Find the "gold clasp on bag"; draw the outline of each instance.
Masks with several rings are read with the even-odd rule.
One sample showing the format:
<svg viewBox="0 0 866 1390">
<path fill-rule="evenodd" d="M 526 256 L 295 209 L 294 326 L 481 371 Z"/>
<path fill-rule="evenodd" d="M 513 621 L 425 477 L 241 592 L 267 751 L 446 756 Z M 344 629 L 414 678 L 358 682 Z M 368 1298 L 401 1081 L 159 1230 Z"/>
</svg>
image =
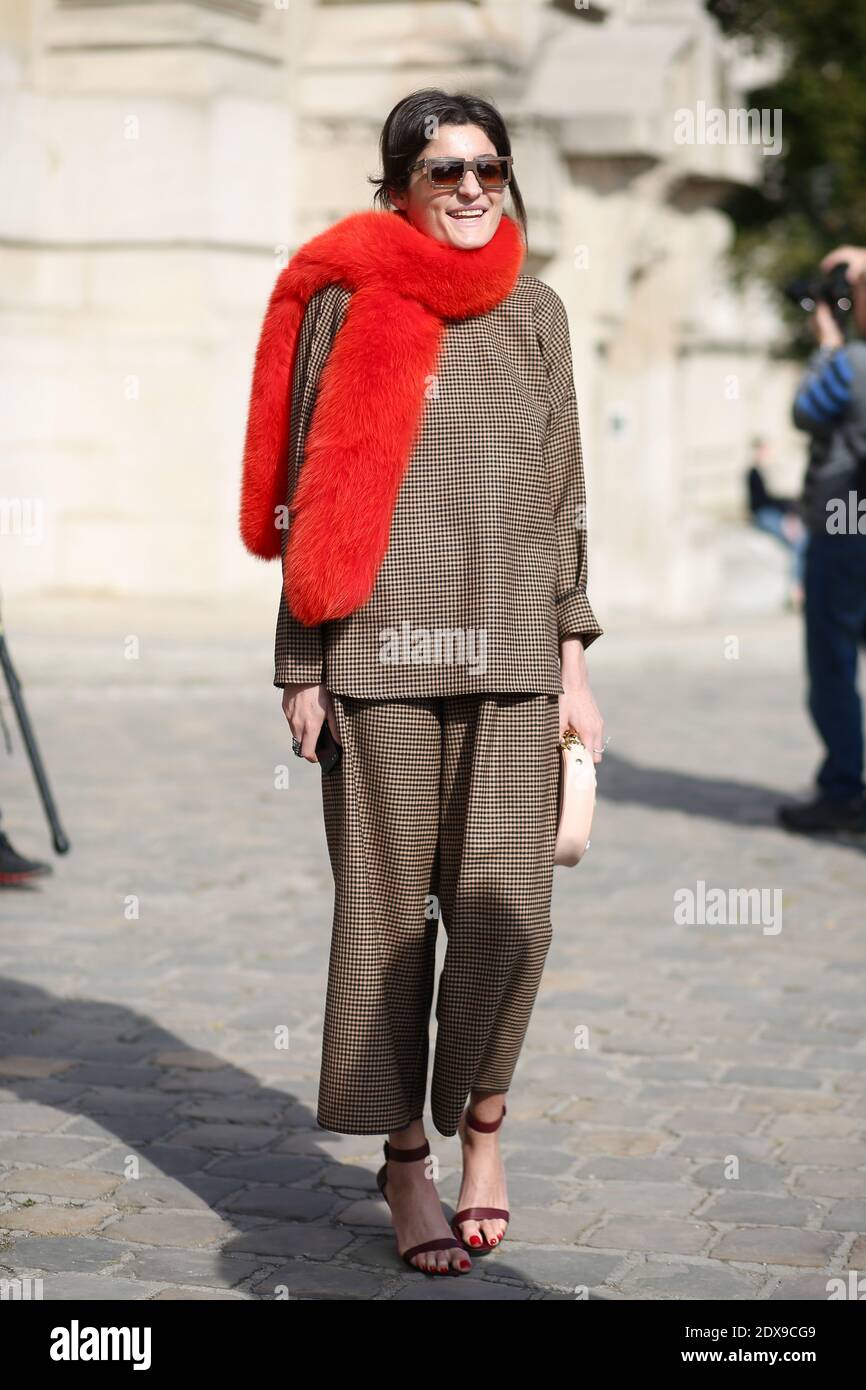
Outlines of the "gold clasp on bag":
<svg viewBox="0 0 866 1390">
<path fill-rule="evenodd" d="M 564 732 L 559 741 L 559 746 L 565 749 L 569 749 L 577 743 L 581 743 L 575 731 L 569 728 Z M 582 762 L 582 759 L 577 760 Z"/>
</svg>

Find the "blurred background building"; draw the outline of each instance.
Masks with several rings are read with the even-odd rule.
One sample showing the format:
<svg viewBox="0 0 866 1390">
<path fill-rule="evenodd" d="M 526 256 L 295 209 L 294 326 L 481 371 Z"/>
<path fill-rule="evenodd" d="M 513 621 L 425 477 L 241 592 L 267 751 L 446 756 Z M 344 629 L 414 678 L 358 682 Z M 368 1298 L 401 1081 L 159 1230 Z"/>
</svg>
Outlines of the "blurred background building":
<svg viewBox="0 0 866 1390">
<path fill-rule="evenodd" d="M 274 276 L 297 245 L 351 210 L 369 206 L 381 123 L 398 98 L 421 85 L 475 91 L 494 99 L 509 123 L 530 226 L 529 269 L 555 286 L 569 310 L 589 488 L 590 589 L 597 612 L 683 617 L 776 606 L 786 589 L 786 561 L 770 539 L 746 529 L 742 479 L 754 435 L 770 441 L 775 489 L 797 490 L 803 450 L 788 421 L 795 368 L 775 355 L 785 336 L 772 306 L 758 291 L 736 292 L 723 260 L 733 229 L 718 207 L 730 185 L 754 182 L 769 155 L 748 143 L 677 143 L 677 111 L 740 107 L 753 73 L 698 0 L 388 0 L 5 0 L 0 12 L 0 100 L 2 123 L 0 232 L 3 473 L 2 581 L 6 592 L 274 598 L 278 574 L 242 551 L 236 521 L 242 440 L 255 341 Z"/>
</svg>

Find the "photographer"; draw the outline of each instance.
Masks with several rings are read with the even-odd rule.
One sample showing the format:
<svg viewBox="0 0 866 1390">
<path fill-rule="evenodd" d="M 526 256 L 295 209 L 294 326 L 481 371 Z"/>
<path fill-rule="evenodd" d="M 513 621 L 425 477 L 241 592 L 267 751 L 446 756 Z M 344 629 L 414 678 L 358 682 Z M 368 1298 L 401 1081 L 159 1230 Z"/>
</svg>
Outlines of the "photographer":
<svg viewBox="0 0 866 1390">
<path fill-rule="evenodd" d="M 840 247 L 823 262 L 822 269 L 835 275 L 836 283 L 817 292 L 810 323 L 818 344 L 794 402 L 794 423 L 811 436 L 802 512 L 809 532 L 805 574 L 805 616 L 810 712 L 827 751 L 817 776 L 818 798 L 806 804 L 779 807 L 779 820 L 787 829 L 800 832 L 841 831 L 866 832 L 866 802 L 864 798 L 864 752 L 862 707 L 857 686 L 858 648 L 866 637 L 866 506 L 862 518 L 857 503 L 864 496 L 862 460 L 866 460 L 866 343 L 859 337 L 847 342 L 841 327 L 848 284 L 857 334 L 866 336 L 866 252 Z"/>
</svg>

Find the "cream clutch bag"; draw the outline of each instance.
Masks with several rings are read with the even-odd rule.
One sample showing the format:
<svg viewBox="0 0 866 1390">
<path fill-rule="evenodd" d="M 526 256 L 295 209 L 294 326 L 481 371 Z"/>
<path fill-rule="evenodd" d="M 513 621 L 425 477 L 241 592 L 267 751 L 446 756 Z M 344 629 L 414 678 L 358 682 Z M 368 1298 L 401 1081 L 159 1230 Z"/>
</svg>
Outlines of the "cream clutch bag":
<svg viewBox="0 0 866 1390">
<path fill-rule="evenodd" d="M 590 843 L 590 833 L 596 798 L 596 774 L 593 760 L 577 734 L 567 730 L 560 741 L 561 761 L 560 766 L 558 824 L 555 844 L 554 865 L 572 866 L 579 863 Z"/>
</svg>

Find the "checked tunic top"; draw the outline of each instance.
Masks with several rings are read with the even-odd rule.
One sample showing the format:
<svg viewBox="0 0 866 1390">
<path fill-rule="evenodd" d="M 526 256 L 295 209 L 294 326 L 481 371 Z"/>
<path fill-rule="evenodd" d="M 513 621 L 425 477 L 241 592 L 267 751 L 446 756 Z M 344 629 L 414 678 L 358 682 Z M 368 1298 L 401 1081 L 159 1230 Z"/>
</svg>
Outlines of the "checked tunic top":
<svg viewBox="0 0 866 1390">
<path fill-rule="evenodd" d="M 276 632 L 274 685 L 323 682 L 334 693 L 361 698 L 392 699 L 490 692 L 559 693 L 562 689 L 559 666 L 559 637 L 578 634 L 586 647 L 602 633 L 587 597 L 586 494 L 568 324 L 564 305 L 556 292 L 535 276 L 520 275 L 511 293 L 489 312 L 464 320 L 446 320 L 436 376 L 428 384 L 418 437 L 394 508 L 389 543 L 370 601 L 349 616 L 314 627 L 302 626 L 281 596 Z M 351 297 L 349 291 L 335 283 L 311 296 L 300 331 L 291 388 L 290 497 L 301 467 L 321 374 Z"/>
</svg>

